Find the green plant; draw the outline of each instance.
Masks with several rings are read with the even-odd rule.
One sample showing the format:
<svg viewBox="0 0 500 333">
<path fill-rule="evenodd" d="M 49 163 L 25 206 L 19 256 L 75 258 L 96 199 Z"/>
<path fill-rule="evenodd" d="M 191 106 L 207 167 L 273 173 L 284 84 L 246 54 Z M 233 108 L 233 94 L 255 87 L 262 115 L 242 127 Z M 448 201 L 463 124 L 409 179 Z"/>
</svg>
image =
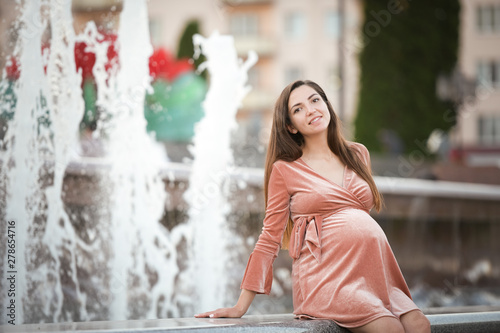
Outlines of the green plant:
<svg viewBox="0 0 500 333">
<path fill-rule="evenodd" d="M 359 56 L 361 72 L 359 101 L 355 126 L 356 140 L 364 143 L 370 150 L 383 151 L 383 146 L 379 139 L 380 131 L 391 130 L 401 138 L 407 153 L 419 148 L 418 143 L 424 142 L 432 131 L 437 128 L 447 131 L 454 123 L 444 114 L 456 113 L 455 106 L 449 101 L 441 101 L 436 95 L 436 81 L 439 75 L 450 73 L 455 67 L 457 59 L 460 5 L 458 0 L 439 1 L 427 0 L 370 0 L 364 2 L 364 22 L 362 31 L 364 44 Z"/>
<path fill-rule="evenodd" d="M 189 59 L 193 59 L 194 63 L 194 67 L 197 69 L 199 65 L 207 59 L 202 54 L 196 59 L 193 58 L 194 52 L 193 35 L 199 34 L 199 24 L 197 20 L 193 20 L 188 22 L 180 38 L 179 43 L 177 55 L 177 59 L 187 58 Z M 201 74 L 202 77 L 206 79 L 206 71 L 203 71 Z"/>
</svg>

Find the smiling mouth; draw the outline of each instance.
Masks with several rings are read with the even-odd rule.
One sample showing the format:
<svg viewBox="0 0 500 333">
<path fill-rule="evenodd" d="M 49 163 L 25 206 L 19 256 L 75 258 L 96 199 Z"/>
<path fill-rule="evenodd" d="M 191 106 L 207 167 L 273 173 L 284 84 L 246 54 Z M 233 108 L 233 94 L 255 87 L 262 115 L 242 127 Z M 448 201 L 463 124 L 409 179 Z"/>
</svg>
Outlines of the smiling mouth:
<svg viewBox="0 0 500 333">
<path fill-rule="evenodd" d="M 311 120 L 309 124 L 312 124 L 319 120 L 321 117 L 322 116 L 318 116 L 316 117 Z"/>
</svg>

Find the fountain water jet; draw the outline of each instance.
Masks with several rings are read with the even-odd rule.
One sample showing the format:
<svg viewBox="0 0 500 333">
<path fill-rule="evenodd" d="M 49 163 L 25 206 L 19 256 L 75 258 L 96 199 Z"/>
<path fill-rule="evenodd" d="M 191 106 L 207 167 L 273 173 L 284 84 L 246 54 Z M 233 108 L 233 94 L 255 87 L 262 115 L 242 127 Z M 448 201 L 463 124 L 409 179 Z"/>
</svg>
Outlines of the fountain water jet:
<svg viewBox="0 0 500 333">
<path fill-rule="evenodd" d="M 38 175 L 43 163 L 39 157 L 40 151 L 39 133 L 35 130 L 38 126 L 38 119 L 46 109 L 40 103 L 45 90 L 39 91 L 31 88 L 27 78 L 31 77 L 33 84 L 37 87 L 46 87 L 42 59 L 40 52 L 21 52 L 29 50 L 30 46 L 41 48 L 41 35 L 44 29 L 37 29 L 30 35 L 26 34 L 27 25 L 22 28 L 20 35 L 20 42 L 16 53 L 20 54 L 20 61 L 23 69 L 20 74 L 20 79 L 15 87 L 17 98 L 15 105 L 17 110 L 4 140 L 6 150 L 3 156 L 2 174 L 0 178 L 6 188 L 5 209 L 5 217 L 2 216 L 3 220 L 16 221 L 17 267 L 17 286 L 20 290 L 27 290 L 25 253 L 27 252 L 26 243 L 29 226 L 22 221 L 32 221 L 37 213 L 37 207 L 41 201 Z M 27 18 L 38 18 L 41 23 L 39 1 L 33 1 L 27 4 L 22 14 L 21 21 L 27 22 Z M 16 323 L 23 323 L 23 308 L 19 307 Z M 23 292 L 18 292 L 15 299 L 17 304 L 21 304 L 25 296 Z M 3 299 L 2 310 L 2 318 L 5 318 L 4 310 L 7 306 L 7 299 Z M 10 270 L 5 260 L 1 274 Z M 14 141 L 14 132 L 25 133 Z M 2 104 L 8 102 L 3 100 L 7 95 L 2 94 Z M 3 278 L 1 284 L 5 283 Z M 3 292 L 1 297 L 5 298 Z"/>
<path fill-rule="evenodd" d="M 72 321 L 103 319 L 152 318 L 180 315 L 174 291 L 178 272 L 176 247 L 186 236 L 186 226 L 180 226 L 168 232 L 159 222 L 164 210 L 166 194 L 159 172 L 164 161 L 164 156 L 146 131 L 146 122 L 143 114 L 144 96 L 149 86 L 148 60 L 152 50 L 149 40 L 146 1 L 124 0 L 118 37 L 119 63 L 107 73 L 104 68 L 106 48 L 94 24 L 89 24 L 81 37 L 73 34 L 70 0 L 53 0 L 49 2 L 28 1 L 24 3 L 19 44 L 20 76 L 15 89 L 17 104 L 3 144 L 6 148 L 2 156 L 2 185 L 5 189 L 5 220 L 16 220 L 16 251 L 17 266 L 16 323 Z M 112 194 L 101 203 L 109 206 L 109 212 L 97 221 L 73 221 L 67 215 L 62 201 L 65 170 L 70 160 L 77 152 L 77 135 L 84 108 L 81 88 L 81 74 L 76 72 L 74 57 L 75 40 L 85 40 L 96 55 L 96 65 L 93 70 L 98 88 L 98 103 L 103 115 L 98 124 L 98 131 L 107 142 L 109 171 L 100 180 Z M 47 26 L 51 27 L 51 35 L 48 62 L 44 63 L 42 53 L 42 37 Z M 3 305 L 11 301 L 1 294 Z M 2 257 L 5 275 L 8 262 Z M 2 110 L 9 102 L 2 100 Z"/>
<path fill-rule="evenodd" d="M 146 121 L 144 117 L 144 102 L 145 94 L 150 82 L 148 60 L 153 51 L 149 39 L 146 1 L 125 0 L 120 19 L 118 42 L 120 64 L 114 81 L 107 89 L 117 89 L 108 95 L 108 101 L 98 99 L 97 103 L 105 109 L 110 123 L 106 126 L 109 139 L 108 149 L 112 166 L 109 175 L 113 190 L 111 223 L 113 246 L 113 254 L 110 269 L 113 275 L 113 301 L 111 305 L 111 319 L 121 319 L 135 317 L 153 318 L 179 314 L 173 298 L 175 278 L 178 272 L 175 244 L 172 244 L 166 229 L 158 223 L 162 216 L 166 199 L 165 189 L 159 173 L 164 160 L 152 137 L 146 133 Z M 138 306 L 132 308 L 130 304 L 137 303 L 146 304 L 146 312 Z M 152 284 L 149 279 L 156 279 Z"/>
<path fill-rule="evenodd" d="M 2 219 L 16 221 L 17 297 L 17 325 L 22 323 L 170 317 L 192 314 L 196 305 L 199 309 L 223 304 L 226 284 L 224 267 L 227 242 L 224 237 L 225 217 L 229 209 L 227 198 L 228 177 L 234 167 L 229 143 L 231 131 L 236 128 L 235 115 L 241 100 L 248 90 L 245 86 L 247 69 L 257 60 L 253 52 L 245 64 L 239 63 L 231 37 L 214 34 L 210 38 L 196 37 L 195 41 L 208 59 L 206 65 L 211 75 L 210 90 L 204 103 L 206 117 L 198 124 L 193 148 L 194 160 L 190 189 L 185 198 L 190 204 L 190 222 L 175 226 L 168 230 L 159 223 L 168 199 L 160 173 L 166 158 L 163 151 L 147 133 L 144 115 L 144 97 L 150 86 L 148 60 L 151 53 L 145 0 L 124 0 L 121 14 L 117 45 L 119 54 L 117 62 L 106 71 L 106 51 L 108 46 L 93 23 L 89 23 L 82 35 L 75 36 L 72 26 L 71 0 L 24 1 L 18 52 L 21 73 L 15 87 L 16 105 L 12 109 L 14 120 L 8 124 L 8 131 L 3 143 L 1 184 L 6 194 L 5 202 L 0 202 Z M 96 59 L 93 71 L 97 88 L 97 103 L 100 113 L 95 134 L 105 141 L 106 158 L 99 163 L 106 166 L 94 180 L 103 191 L 91 194 L 98 197 L 100 213 L 78 219 L 63 202 L 66 170 L 71 159 L 78 155 L 77 138 L 84 107 L 81 86 L 81 73 L 77 73 L 74 57 L 75 41 L 84 41 L 88 52 L 94 52 Z M 191 241 L 194 246 L 186 271 L 178 266 L 178 247 Z M 51 28 L 50 47 L 42 53 L 42 37 L 47 27 Z M 10 102 L 0 96 L 1 109 L 7 108 Z M 6 257 L 2 254 L 3 274 L 8 271 Z M 9 300 L 2 294 L 3 312 Z M 197 287 L 194 296 L 190 288 L 194 283 Z M 5 85 L 5 79 L 0 85 L 0 91 Z M 79 162 L 86 169 L 82 158 Z M 207 206 L 204 198 L 212 204 Z M 7 239 L 3 232 L 0 238 Z"/>
<path fill-rule="evenodd" d="M 235 116 L 243 98 L 251 88 L 246 85 L 248 69 L 257 62 L 256 52 L 250 52 L 247 61 L 242 64 L 238 58 L 234 46 L 234 42 L 232 36 L 224 36 L 214 33 L 208 39 L 196 34 L 193 39 L 198 53 L 202 51 L 208 60 L 203 64 L 210 72 L 210 87 L 203 104 L 205 115 L 196 126 L 192 150 L 194 160 L 189 181 L 189 188 L 184 195 L 189 205 L 189 214 L 190 224 L 193 229 L 193 273 L 197 299 L 195 308 L 196 312 L 204 311 L 221 306 L 226 303 L 227 271 L 225 267 L 229 260 L 228 247 L 230 235 L 227 231 L 226 216 L 229 212 L 228 196 L 229 174 L 235 169 L 230 144 L 231 132 L 237 128 Z"/>
<path fill-rule="evenodd" d="M 85 296 L 81 292 L 77 276 L 76 253 L 79 242 L 74 229 L 64 210 L 61 198 L 61 192 L 64 173 L 77 138 L 77 131 L 83 112 L 83 103 L 80 87 L 81 77 L 76 73 L 73 53 L 74 43 L 70 1 L 53 1 L 48 2 L 50 10 L 51 47 L 45 75 L 41 46 L 42 35 L 48 23 L 41 18 L 41 1 L 26 1 L 21 20 L 20 43 L 18 47 L 21 70 L 20 77 L 16 87 L 17 103 L 13 121 L 4 140 L 7 148 L 3 160 L 7 161 L 2 168 L 6 183 L 6 219 L 16 221 L 16 250 L 18 291 L 16 295 L 17 311 L 16 323 L 21 323 L 27 320 L 52 320 L 69 319 L 61 310 L 71 292 L 79 299 L 78 319 L 87 320 Z M 45 187 L 42 183 L 43 174 L 49 175 L 51 184 Z M 55 161 L 50 170 L 45 167 L 44 162 L 47 158 Z M 25 313 L 32 307 L 39 307 L 39 313 Z M 67 284 L 67 291 L 63 291 L 61 284 L 63 278 Z M 42 229 L 42 236 L 35 237 L 37 227 Z M 36 220 L 44 218 L 44 225 L 37 225 Z M 39 279 L 49 284 L 52 288 L 41 285 Z M 37 241 L 28 243 L 28 239 Z M 35 277 L 28 279 L 35 272 Z"/>
</svg>

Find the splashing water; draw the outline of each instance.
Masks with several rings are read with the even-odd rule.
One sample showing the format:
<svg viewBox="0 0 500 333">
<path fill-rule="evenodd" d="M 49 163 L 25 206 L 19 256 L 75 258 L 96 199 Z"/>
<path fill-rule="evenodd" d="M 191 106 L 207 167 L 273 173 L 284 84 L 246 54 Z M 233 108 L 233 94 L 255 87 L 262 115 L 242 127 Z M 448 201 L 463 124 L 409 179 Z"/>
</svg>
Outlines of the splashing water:
<svg viewBox="0 0 500 333">
<path fill-rule="evenodd" d="M 39 156 L 41 150 L 39 137 L 48 141 L 47 137 L 37 132 L 38 124 L 38 118 L 42 116 L 45 110 L 40 101 L 48 94 L 46 89 L 35 90 L 30 87 L 28 77 L 30 77 L 35 87 L 47 87 L 43 73 L 42 58 L 40 52 L 28 52 L 30 45 L 41 50 L 41 28 L 26 34 L 27 24 L 20 31 L 20 42 L 15 53 L 21 53 L 20 62 L 23 69 L 20 75 L 20 79 L 14 88 L 17 98 L 15 117 L 10 124 L 4 142 L 6 150 L 2 157 L 3 162 L 1 180 L 5 182 L 6 191 L 5 206 L 5 221 L 17 221 L 16 230 L 16 267 L 9 267 L 5 260 L 2 273 L 17 268 L 17 284 L 18 292 L 15 299 L 16 304 L 21 304 L 26 295 L 22 292 L 27 288 L 25 255 L 29 250 L 26 246 L 28 234 L 28 224 L 21 221 L 32 221 L 37 213 L 37 207 L 41 201 L 38 175 L 43 163 Z M 21 17 L 21 22 L 26 22 L 30 16 L 42 24 L 39 12 L 39 1 L 32 1 L 26 5 Z M 21 323 L 24 317 L 23 308 L 19 307 L 17 315 Z M 2 318 L 6 318 L 4 311 L 8 306 L 6 298 L 2 305 Z M 26 134 L 14 140 L 14 132 Z M 5 101 L 6 94 L 2 94 L 2 106 L 11 101 Z"/>
<path fill-rule="evenodd" d="M 25 1 L 20 22 L 21 29 L 18 50 L 21 73 L 14 90 L 17 101 L 13 118 L 3 143 L 5 151 L 2 155 L 2 185 L 5 189 L 5 220 L 16 221 L 17 294 L 16 323 L 74 321 L 103 319 L 153 318 L 179 315 L 178 300 L 182 295 L 174 295 L 175 283 L 178 272 L 176 247 L 186 236 L 186 226 L 175 227 L 170 233 L 159 223 L 167 196 L 159 172 L 165 156 L 146 132 L 146 123 L 143 113 L 144 98 L 150 82 L 148 62 L 152 49 L 149 39 L 146 1 L 124 0 L 118 36 L 119 62 L 108 73 L 105 68 L 107 46 L 92 22 L 81 36 L 74 36 L 70 0 L 54 0 L 49 2 Z M 74 225 L 65 212 L 62 199 L 65 170 L 76 151 L 78 131 L 84 108 L 81 88 L 81 74 L 76 72 L 74 57 L 75 40 L 86 41 L 89 51 L 96 53 L 96 64 L 93 69 L 98 89 L 98 105 L 103 115 L 97 129 L 107 141 L 109 171 L 100 180 L 111 195 L 102 202 L 108 212 L 100 221 L 80 221 L 83 225 Z M 50 51 L 46 64 L 41 51 L 42 36 L 49 23 L 51 31 Z M 2 109 L 7 108 L 8 101 L 2 93 Z M 9 301 L 2 292 L 3 310 Z M 7 261 L 3 261 L 3 274 L 8 271 Z M 49 14 L 46 20 L 41 15 L 43 11 Z M 5 90 L 4 80 L 0 89 Z"/>
<path fill-rule="evenodd" d="M 223 305 L 226 301 L 227 272 L 225 268 L 230 257 L 227 253 L 228 237 L 226 217 L 230 209 L 227 198 L 230 173 L 235 169 L 230 142 L 231 131 L 236 129 L 236 113 L 244 97 L 251 88 L 246 85 L 248 69 L 258 61 L 256 53 L 250 52 L 247 61 L 242 64 L 238 58 L 234 46 L 234 42 L 232 36 L 224 36 L 214 33 L 208 39 L 196 34 L 193 39 L 199 55 L 200 50 L 207 58 L 205 65 L 210 74 L 210 87 L 203 105 L 205 115 L 195 128 L 192 151 L 194 158 L 188 189 L 184 195 L 189 205 L 189 219 L 193 232 L 193 261 L 192 266 L 194 281 L 198 299 L 195 305 L 196 312 L 209 310 Z"/>
<path fill-rule="evenodd" d="M 166 199 L 165 188 L 159 174 L 163 161 L 161 155 L 152 138 L 146 133 L 146 121 L 144 117 L 144 102 L 145 94 L 150 82 L 148 60 L 153 51 L 149 39 L 146 1 L 126 0 L 120 18 L 120 25 L 118 37 L 120 68 L 116 76 L 115 84 L 110 86 L 116 90 L 107 96 L 107 100 L 96 101 L 109 113 L 110 122 L 107 127 L 111 165 L 110 180 L 113 189 L 111 225 L 114 255 L 109 268 L 113 275 L 113 301 L 111 305 L 111 319 L 119 319 L 135 317 L 148 318 L 164 317 L 168 314 L 176 316 L 178 312 L 173 299 L 175 277 L 178 272 L 175 244 L 172 243 L 166 230 L 158 222 L 162 216 Z M 105 81 L 100 77 L 101 84 Z"/>
<path fill-rule="evenodd" d="M 80 243 L 64 210 L 61 198 L 61 191 L 65 169 L 69 161 L 71 151 L 76 143 L 78 125 L 83 113 L 83 102 L 80 89 L 81 77 L 74 71 L 75 65 L 73 53 L 74 43 L 70 1 L 51 1 L 47 4 L 50 9 L 51 47 L 45 75 L 43 58 L 41 52 L 41 37 L 48 23 L 40 15 L 41 1 L 28 1 L 25 5 L 21 19 L 20 43 L 17 50 L 20 55 L 21 74 L 15 89 L 17 101 L 14 117 L 4 141 L 7 147 L 3 160 L 7 161 L 2 169 L 6 182 L 6 219 L 16 221 L 16 250 L 17 288 L 16 301 L 18 305 L 16 322 L 43 320 L 55 321 L 68 318 L 62 310 L 69 292 L 80 300 L 77 310 L 80 320 L 87 320 L 85 296 L 80 291 L 75 258 Z M 55 162 L 48 170 L 43 163 L 49 159 Z M 42 183 L 44 175 L 49 176 L 50 180 L 48 187 Z M 68 290 L 63 293 L 62 280 L 66 283 Z M 41 229 L 42 236 L 35 233 Z M 36 222 L 43 218 L 44 223 Z M 30 311 L 33 307 L 39 311 Z"/>
<path fill-rule="evenodd" d="M 189 222 L 168 230 L 159 223 L 168 197 L 160 173 L 166 158 L 164 152 L 147 133 L 143 107 L 145 95 L 150 88 L 148 61 L 152 51 L 149 39 L 146 0 L 124 0 L 117 42 L 119 61 L 106 71 L 108 45 L 93 22 L 88 23 L 83 34 L 76 36 L 72 27 L 71 0 L 25 1 L 19 23 L 21 30 L 16 53 L 19 57 L 20 75 L 14 86 L 15 104 L 5 96 L 6 80 L 0 81 L 0 108 L 15 113 L 3 142 L 0 185 L 5 191 L 0 213 L 4 221 L 16 221 L 16 324 L 24 323 L 146 318 L 178 317 L 198 309 L 205 309 L 224 304 L 226 251 L 225 216 L 229 210 L 227 199 L 228 176 L 234 168 L 230 146 L 230 132 L 236 128 L 235 114 L 248 89 L 245 85 L 248 70 L 258 59 L 253 52 L 243 64 L 238 60 L 231 37 L 214 34 L 208 38 L 196 35 L 194 42 L 207 58 L 206 66 L 211 74 L 210 89 L 204 102 L 205 116 L 197 126 L 192 150 L 194 158 L 189 190 L 184 197 L 189 204 Z M 93 73 L 97 89 L 97 104 L 100 114 L 95 133 L 105 141 L 106 156 L 103 164 L 108 165 L 96 179 L 102 193 L 90 193 L 101 201 L 100 213 L 79 219 L 65 212 L 63 182 L 68 164 L 77 154 L 79 125 L 84 109 L 81 86 L 81 73 L 77 73 L 74 57 L 75 41 L 83 41 L 96 57 Z M 188 269 L 181 270 L 178 265 L 178 247 L 187 242 L 193 245 Z M 50 26 L 50 49 L 42 53 L 42 36 Z M 2 293 L 2 322 L 6 319 L 5 310 L 10 300 Z M 3 254 L 3 274 L 10 270 Z M 2 245 L 7 237 L 1 232 Z M 0 285 L 5 286 L 4 276 Z"/>
</svg>

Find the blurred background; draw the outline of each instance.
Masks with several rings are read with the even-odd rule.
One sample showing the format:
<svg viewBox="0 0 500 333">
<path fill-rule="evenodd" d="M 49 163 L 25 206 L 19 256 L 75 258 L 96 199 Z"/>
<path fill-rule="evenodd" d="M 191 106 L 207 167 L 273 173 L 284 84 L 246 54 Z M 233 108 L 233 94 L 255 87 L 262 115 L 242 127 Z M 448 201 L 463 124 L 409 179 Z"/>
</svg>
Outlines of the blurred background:
<svg viewBox="0 0 500 333">
<path fill-rule="evenodd" d="M 210 72 L 198 68 L 204 57 L 194 58 L 193 34 L 209 36 L 215 31 L 233 36 L 236 53 L 244 61 L 252 50 L 258 54 L 258 62 L 248 70 L 248 83 L 251 87 L 236 115 L 237 129 L 231 133 L 232 154 L 239 173 L 231 178 L 227 198 L 232 210 L 227 215 L 228 228 L 240 241 L 229 249 L 235 265 L 226 271 L 230 279 L 224 306 L 235 301 L 247 259 L 262 227 L 263 211 L 262 175 L 274 103 L 283 88 L 295 79 L 310 79 L 322 86 L 343 123 L 346 138 L 366 144 L 371 153 L 373 169 L 387 206 L 373 215 L 387 234 L 417 304 L 431 312 L 459 311 L 472 306 L 482 309 L 500 307 L 500 87 L 500 0 L 399 1 L 393 0 L 362 1 L 358 0 L 148 0 L 147 5 L 149 30 L 153 53 L 149 59 L 151 86 L 145 97 L 144 108 L 147 130 L 165 153 L 164 186 L 168 196 L 160 223 L 169 231 L 188 222 L 188 206 L 184 194 L 189 185 L 189 171 L 194 159 L 192 148 L 196 125 L 204 116 L 203 101 L 210 88 Z M 106 118 L 97 101 L 98 90 L 93 70 L 96 58 L 82 39 L 75 42 L 75 63 L 82 76 L 81 90 L 85 108 L 80 124 L 78 145 L 72 148 L 72 162 L 66 170 L 62 200 L 78 235 L 89 227 L 89 221 L 105 221 L 107 216 L 103 194 L 110 190 L 100 181 L 103 176 L 88 168 L 88 161 L 107 157 L 106 145 L 100 124 Z M 0 139 L 4 139 L 15 114 L 11 101 L 20 72 L 16 49 L 20 26 L 17 21 L 22 8 L 15 1 L 0 0 L 0 64 L 3 74 Z M 118 61 L 117 38 L 123 2 L 114 0 L 72 0 L 73 27 L 76 34 L 84 34 L 88 22 L 94 21 L 107 44 L 107 67 Z M 249 313 L 276 313 L 291 312 L 290 258 L 283 251 L 275 263 L 275 280 L 271 297 L 258 297 Z M 97 298 L 88 304 L 88 316 L 81 316 L 75 308 L 55 319 L 47 314 L 32 315 L 27 321 L 101 320 L 110 318 L 107 300 Z M 190 316 L 196 305 L 172 297 L 178 310 L 166 316 Z M 177 244 L 179 272 L 188 269 L 182 261 L 190 255 L 188 238 Z M 182 286 L 182 274 L 176 272 L 176 292 L 191 297 Z M 145 317 L 132 303 L 129 318 Z M 41 49 L 49 48 L 51 34 L 44 34 Z M 87 294 L 98 293 L 90 283 L 81 287 Z M 3 221 L 8 191 L 2 189 Z M 71 305 L 73 295 L 65 291 L 65 302 Z"/>
<path fill-rule="evenodd" d="M 388 163 L 381 161 L 374 166 L 379 175 L 404 176 L 425 175 L 445 179 L 498 184 L 500 177 L 494 172 L 500 161 L 498 106 L 499 57 L 498 34 L 500 16 L 497 1 L 460 2 L 454 1 L 437 4 L 410 5 L 411 1 L 314 1 L 269 1 L 247 0 L 205 1 L 189 0 L 185 2 L 150 0 L 148 4 L 151 42 L 155 50 L 150 65 L 155 93 L 149 97 L 148 107 L 168 106 L 173 109 L 181 102 L 159 97 L 161 89 L 175 89 L 183 84 L 175 82 L 183 73 L 194 72 L 203 59 L 193 60 L 192 35 L 198 33 L 208 36 L 215 31 L 233 36 L 239 57 L 246 58 L 248 51 L 255 50 L 260 60 L 249 72 L 248 84 L 252 87 L 237 115 L 239 131 L 234 141 L 259 148 L 259 158 L 246 159 L 238 155 L 239 165 L 262 167 L 268 138 L 274 101 L 286 84 L 298 78 L 315 80 L 323 87 L 344 124 L 346 137 L 361 141 L 373 151 L 375 160 L 380 154 Z M 83 32 L 87 22 L 94 21 L 107 38 L 116 39 L 121 7 L 121 1 L 74 0 L 73 4 L 74 26 L 76 34 Z M 169 119 L 150 116 L 147 129 L 156 132 L 158 140 L 172 146 L 168 151 L 170 160 L 179 161 L 190 154 L 181 148 L 193 135 L 192 130 L 175 128 L 174 122 L 194 123 L 202 116 L 200 112 L 192 111 L 191 118 L 170 109 Z M 1 64 L 9 76 L 16 76 L 16 65 L 9 62 L 17 36 L 12 27 L 19 12 L 14 2 L 2 1 Z M 404 174 L 392 169 L 399 163 L 390 159 L 401 154 L 409 154 L 415 150 L 421 150 L 425 157 L 440 163 L 431 167 L 425 163 Z M 92 63 L 80 44 L 76 52 L 77 66 L 83 69 L 84 80 L 91 76 Z M 86 107 L 93 115 L 86 114 L 84 125 L 91 129 L 96 119 L 90 88 L 84 88 Z M 206 84 L 197 82 L 191 90 L 206 90 Z M 483 172 L 474 172 L 466 167 L 481 167 Z M 108 58 L 117 57 L 110 49 Z M 201 77 L 206 81 L 206 71 Z"/>
</svg>

